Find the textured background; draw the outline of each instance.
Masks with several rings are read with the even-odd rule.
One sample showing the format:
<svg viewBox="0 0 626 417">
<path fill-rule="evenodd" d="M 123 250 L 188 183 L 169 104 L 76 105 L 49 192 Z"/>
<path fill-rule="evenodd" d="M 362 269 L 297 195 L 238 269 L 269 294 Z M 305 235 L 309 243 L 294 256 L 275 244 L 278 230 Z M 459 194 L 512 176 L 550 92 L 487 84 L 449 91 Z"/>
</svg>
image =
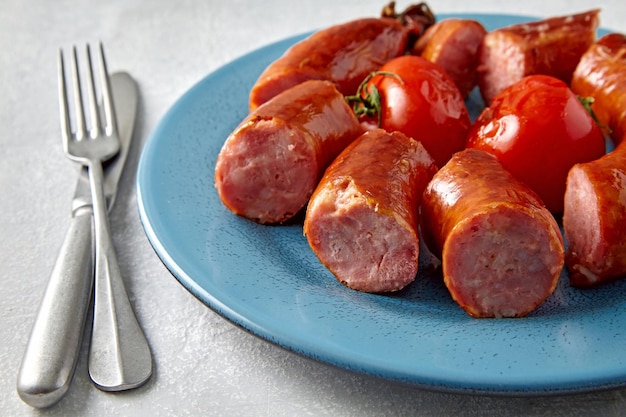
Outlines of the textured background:
<svg viewBox="0 0 626 417">
<path fill-rule="evenodd" d="M 435 416 L 541 416 L 619 416 L 626 410 L 625 389 L 560 397 L 513 398 L 447 394 L 427 391 L 330 367 L 282 350 L 241 330 L 206 308 L 177 283 L 158 259 L 145 236 L 137 214 L 134 177 L 142 143 L 176 99 L 209 72 L 250 51 L 284 37 L 379 12 L 383 1 L 269 0 L 263 2 L 202 0 L 132 0 L 96 1 L 0 0 L 0 268 L 0 415 L 32 416 L 40 413 L 21 402 L 14 389 L 18 368 L 36 311 L 66 229 L 76 167 L 63 156 L 58 131 L 56 56 L 57 48 L 101 40 L 106 45 L 109 69 L 130 71 L 139 84 L 142 96 L 135 140 L 111 220 L 121 267 L 131 277 L 128 288 L 155 355 L 156 373 L 145 387 L 119 395 L 99 392 L 87 379 L 85 345 L 69 394 L 45 415 L 118 416 L 142 415 L 159 416 L 224 415 L 255 416 L 401 416 L 412 415 Z M 626 3 L 620 1 L 528 1 L 520 2 L 441 0 L 429 3 L 435 12 L 493 12 L 548 16 L 602 7 L 602 27 L 625 31 Z M 408 2 L 398 2 L 399 10 Z"/>
</svg>

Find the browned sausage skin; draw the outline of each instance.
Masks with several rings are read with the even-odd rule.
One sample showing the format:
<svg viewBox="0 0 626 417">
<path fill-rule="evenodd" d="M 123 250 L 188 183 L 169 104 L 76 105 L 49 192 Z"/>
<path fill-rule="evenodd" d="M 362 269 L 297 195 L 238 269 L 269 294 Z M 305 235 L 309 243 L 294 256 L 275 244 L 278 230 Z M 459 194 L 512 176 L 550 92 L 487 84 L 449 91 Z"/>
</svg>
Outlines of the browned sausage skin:
<svg viewBox="0 0 626 417">
<path fill-rule="evenodd" d="M 249 104 L 251 110 L 283 91 L 306 80 L 329 80 L 335 83 L 339 91 L 346 96 L 355 93 L 359 85 L 369 73 L 376 70 L 390 59 L 403 54 L 407 47 L 408 31 L 399 21 L 389 18 L 364 18 L 330 27 L 316 32 L 304 40 L 299 42 L 286 51 L 283 56 L 268 66 L 260 76 L 251 90 Z"/>
<path fill-rule="evenodd" d="M 418 269 L 419 242 L 418 237 L 418 210 L 423 190 L 437 168 L 433 160 L 420 143 L 399 132 L 388 133 L 380 128 L 364 134 L 347 147 L 325 172 L 308 205 L 304 225 L 304 232 L 311 247 L 323 264 L 345 285 L 356 290 L 376 293 L 400 290 L 414 280 Z"/>
<path fill-rule="evenodd" d="M 599 10 L 592 10 L 587 12 L 568 16 L 557 17 L 510 26 L 489 32 L 484 38 L 479 53 L 478 82 L 484 102 L 488 105 L 496 94 L 503 89 L 528 75 L 535 74 L 550 75 L 560 79 L 569 85 L 574 71 L 582 55 L 595 40 L 595 35 L 599 20 Z"/>
<path fill-rule="evenodd" d="M 486 29 L 477 20 L 450 18 L 438 22 L 428 28 L 418 40 L 413 48 L 412 53 L 423 57 L 441 66 L 451 77 L 465 99 L 477 84 L 478 51 L 486 33 Z"/>
<path fill-rule="evenodd" d="M 572 90 L 581 97 L 592 97 L 594 101 L 592 107 L 601 124 L 609 127 L 612 131 L 611 135 L 615 143 L 621 143 L 626 133 L 626 34 L 612 33 L 604 36 L 591 46 L 582 57 L 574 73 L 571 84 Z"/>
<path fill-rule="evenodd" d="M 595 98 L 592 107 L 600 122 L 610 128 L 615 142 L 619 143 L 616 149 L 596 161 L 575 165 L 568 174 L 563 221 L 564 232 L 568 245 L 566 260 L 572 286 L 587 287 L 626 276 L 626 144 L 624 138 L 626 131 L 626 36 L 619 34 L 610 34 L 604 36 L 585 53 L 574 74 L 571 87 L 577 94 Z"/>
<path fill-rule="evenodd" d="M 513 178 L 490 153 L 474 149 L 467 149 L 456 154 L 434 177 L 424 192 L 421 216 L 422 235 L 432 252 L 441 256 L 444 281 L 454 300 L 472 317 L 519 317 L 527 315 L 553 292 L 563 267 L 564 257 L 563 240 L 557 223 L 536 194 L 524 184 Z"/>
<path fill-rule="evenodd" d="M 258 108 L 246 117 L 226 140 L 218 156 L 215 171 L 215 184 L 219 195 L 225 206 L 235 213 L 260 223 L 279 223 L 288 220 L 304 207 L 328 164 L 351 142 L 363 131 L 353 111 L 330 81 L 308 81 L 282 93 Z"/>
</svg>

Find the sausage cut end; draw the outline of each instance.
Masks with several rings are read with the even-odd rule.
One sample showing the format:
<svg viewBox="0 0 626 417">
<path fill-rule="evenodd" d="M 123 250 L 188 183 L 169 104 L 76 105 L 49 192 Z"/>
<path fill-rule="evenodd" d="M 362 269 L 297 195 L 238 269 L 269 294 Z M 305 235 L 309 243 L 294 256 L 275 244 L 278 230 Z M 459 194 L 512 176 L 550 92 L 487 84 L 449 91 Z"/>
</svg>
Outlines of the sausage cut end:
<svg viewBox="0 0 626 417">
<path fill-rule="evenodd" d="M 522 317 L 532 311 L 552 293 L 557 283 L 563 264 L 563 250 L 560 244 L 560 236 L 553 236 L 554 229 L 546 226 L 546 220 L 531 207 L 522 207 L 505 204 L 501 204 L 473 216 L 458 224 L 450 234 L 445 242 L 442 262 L 445 282 L 453 298 L 470 315 L 476 317 Z"/>
<path fill-rule="evenodd" d="M 277 120 L 261 120 L 252 121 L 238 129 L 218 159 L 216 166 L 216 186 L 220 197 L 225 205 L 233 212 L 261 223 L 280 223 L 290 218 L 302 209 L 316 185 L 317 177 L 311 174 L 319 171 L 314 146 L 303 136 L 307 136 L 300 130 L 292 129 L 287 126 L 276 128 Z"/>
<path fill-rule="evenodd" d="M 341 183 L 334 183 L 324 189 L 319 191 L 307 210 L 306 236 L 321 262 L 347 287 L 360 291 L 376 293 L 400 290 L 414 280 L 418 269 L 419 242 L 416 234 L 406 222 L 390 213 L 382 213 L 369 196 L 362 194 L 350 180 L 342 177 Z"/>
<path fill-rule="evenodd" d="M 568 175 L 565 197 L 565 207 L 563 220 L 565 237 L 568 242 L 567 257 L 567 264 L 570 275 L 570 283 L 574 286 L 580 286 L 584 287 L 593 285 L 599 282 L 604 272 L 609 269 L 612 259 L 607 252 L 608 246 L 601 234 L 602 227 L 601 220 L 602 214 L 599 210 L 597 196 L 602 195 L 588 176 L 584 164 L 573 166 Z"/>
</svg>

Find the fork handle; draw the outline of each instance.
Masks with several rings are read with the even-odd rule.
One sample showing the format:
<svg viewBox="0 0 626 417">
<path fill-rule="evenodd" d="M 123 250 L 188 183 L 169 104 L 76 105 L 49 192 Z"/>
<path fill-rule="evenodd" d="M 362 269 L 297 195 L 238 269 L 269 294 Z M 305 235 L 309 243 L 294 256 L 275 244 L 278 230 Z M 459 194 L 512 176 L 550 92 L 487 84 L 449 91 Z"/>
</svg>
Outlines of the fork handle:
<svg viewBox="0 0 626 417">
<path fill-rule="evenodd" d="M 22 400 L 33 407 L 42 408 L 48 407 L 59 401 L 66 393 L 73 377 L 79 355 L 85 323 L 90 302 L 93 280 L 93 266 L 92 217 L 91 210 L 83 210 L 73 216 L 68 230 L 43 296 L 22 361 L 18 375 L 17 390 Z"/>
<path fill-rule="evenodd" d="M 102 182 L 102 164 L 97 161 L 90 163 L 89 168 L 94 214 L 95 236 L 95 276 L 94 315 L 89 360 L 89 374 L 96 387 L 106 391 L 119 391 L 138 387 L 147 381 L 152 373 L 152 358 L 149 346 L 130 303 L 110 235 Z"/>
</svg>

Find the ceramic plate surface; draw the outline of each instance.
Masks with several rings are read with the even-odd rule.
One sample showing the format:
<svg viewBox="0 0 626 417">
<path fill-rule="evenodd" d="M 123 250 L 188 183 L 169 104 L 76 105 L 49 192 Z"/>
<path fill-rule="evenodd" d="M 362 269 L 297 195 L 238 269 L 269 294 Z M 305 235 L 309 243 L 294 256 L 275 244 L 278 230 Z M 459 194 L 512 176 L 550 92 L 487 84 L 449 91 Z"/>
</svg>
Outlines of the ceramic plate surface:
<svg viewBox="0 0 626 417">
<path fill-rule="evenodd" d="M 569 287 L 565 271 L 554 294 L 530 316 L 522 319 L 472 319 L 452 301 L 441 280 L 421 273 L 409 288 L 391 296 L 359 293 L 342 286 L 312 253 L 302 232 L 301 222 L 283 226 L 262 226 L 233 215 L 221 203 L 214 188 L 213 177 L 216 157 L 226 137 L 246 115 L 249 90 L 263 69 L 304 35 L 299 35 L 253 51 L 210 74 L 184 94 L 168 112 L 148 140 L 141 157 L 137 179 L 140 216 L 147 235 L 157 254 L 180 283 L 211 309 L 250 332 L 287 349 L 339 367 L 439 390 L 523 395 L 574 392 L 626 385 L 626 280 L 584 292 Z M 461 15 L 479 20 L 490 29 L 530 19 L 522 16 L 496 15 Z M 474 117 L 483 105 L 475 93 L 467 103 Z"/>
</svg>

